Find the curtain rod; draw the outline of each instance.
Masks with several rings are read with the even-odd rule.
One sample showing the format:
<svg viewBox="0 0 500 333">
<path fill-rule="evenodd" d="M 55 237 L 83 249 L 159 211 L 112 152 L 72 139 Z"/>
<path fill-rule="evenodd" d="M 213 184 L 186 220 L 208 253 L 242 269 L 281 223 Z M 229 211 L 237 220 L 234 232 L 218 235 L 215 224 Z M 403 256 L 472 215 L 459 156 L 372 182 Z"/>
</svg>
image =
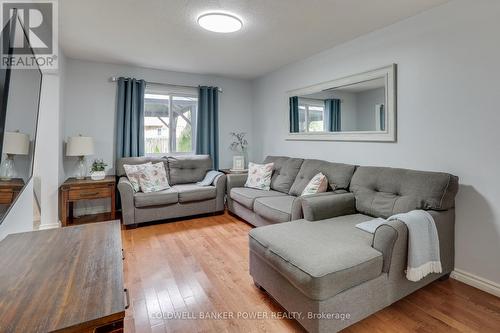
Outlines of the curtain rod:
<svg viewBox="0 0 500 333">
<path fill-rule="evenodd" d="M 161 83 L 157 82 L 145 81 L 147 85 L 158 85 L 169 86 L 187 88 L 198 88 L 198 86 L 181 85 L 175 84 Z M 115 82 L 119 80 L 118 79 L 117 77 L 111 77 L 110 80 L 111 82 Z M 220 88 L 218 88 L 218 92 L 223 93 L 223 90 Z"/>
</svg>

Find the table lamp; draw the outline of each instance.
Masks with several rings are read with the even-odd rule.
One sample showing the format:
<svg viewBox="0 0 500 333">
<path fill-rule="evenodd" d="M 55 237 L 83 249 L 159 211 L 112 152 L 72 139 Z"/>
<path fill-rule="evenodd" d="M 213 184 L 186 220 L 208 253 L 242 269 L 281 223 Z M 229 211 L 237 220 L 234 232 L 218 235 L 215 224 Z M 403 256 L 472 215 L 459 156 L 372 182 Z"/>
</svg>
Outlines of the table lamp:
<svg viewBox="0 0 500 333">
<path fill-rule="evenodd" d="M 66 150 L 66 156 L 79 156 L 79 161 L 77 169 L 76 179 L 84 179 L 87 173 L 86 165 L 85 160 L 85 156 L 92 155 L 94 154 L 94 147 L 93 138 L 79 135 L 80 136 L 70 137 L 68 140 Z"/>
<path fill-rule="evenodd" d="M 0 163 L 0 179 L 6 181 L 10 180 L 16 177 L 16 174 L 14 162 L 14 155 L 28 155 L 30 143 L 29 136 L 26 134 L 17 131 L 15 132 L 5 132 L 4 137 L 2 153 L 7 154 L 7 158 Z"/>
</svg>

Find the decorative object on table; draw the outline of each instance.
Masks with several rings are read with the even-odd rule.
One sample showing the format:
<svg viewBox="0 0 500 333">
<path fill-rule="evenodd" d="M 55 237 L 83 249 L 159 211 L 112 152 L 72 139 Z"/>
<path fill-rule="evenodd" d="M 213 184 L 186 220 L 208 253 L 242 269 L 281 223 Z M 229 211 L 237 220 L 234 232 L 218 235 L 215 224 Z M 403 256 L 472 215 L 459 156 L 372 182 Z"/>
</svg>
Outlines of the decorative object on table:
<svg viewBox="0 0 500 333">
<path fill-rule="evenodd" d="M 66 152 L 66 156 L 78 156 L 79 160 L 77 168 L 76 179 L 82 180 L 86 177 L 87 171 L 85 160 L 85 156 L 92 155 L 94 154 L 94 145 L 93 138 L 79 135 L 79 136 L 69 138 L 67 143 Z"/>
<path fill-rule="evenodd" d="M 92 164 L 91 169 L 90 176 L 92 180 L 101 180 L 105 178 L 105 169 L 107 165 L 102 159 L 95 159 Z"/>
<path fill-rule="evenodd" d="M 0 180 L 8 181 L 16 177 L 16 172 L 14 162 L 14 155 L 28 155 L 30 143 L 29 136 L 26 134 L 18 132 L 5 132 L 2 152 L 8 156 L 4 159 L 0 165 Z"/>
<path fill-rule="evenodd" d="M 244 156 L 240 156 L 233 156 L 233 166 L 230 170 L 234 172 L 238 172 L 245 171 L 245 160 Z"/>
<path fill-rule="evenodd" d="M 115 198 L 116 176 L 110 175 L 101 180 L 95 181 L 88 179 L 79 180 L 75 178 L 69 178 L 61 185 L 59 190 L 60 200 L 60 218 L 62 226 L 70 225 L 73 220 L 73 204 L 78 201 L 96 199 L 109 198 L 111 202 L 111 212 L 98 220 L 99 215 L 94 218 L 92 222 L 99 220 L 115 220 L 116 203 Z"/>
<path fill-rule="evenodd" d="M 231 170 L 237 171 L 241 171 L 245 170 L 245 163 L 248 145 L 248 142 L 245 137 L 246 133 L 244 132 L 231 132 L 230 135 L 232 136 L 233 140 L 230 146 L 231 150 L 237 154 L 233 156 L 233 166 Z"/>
</svg>

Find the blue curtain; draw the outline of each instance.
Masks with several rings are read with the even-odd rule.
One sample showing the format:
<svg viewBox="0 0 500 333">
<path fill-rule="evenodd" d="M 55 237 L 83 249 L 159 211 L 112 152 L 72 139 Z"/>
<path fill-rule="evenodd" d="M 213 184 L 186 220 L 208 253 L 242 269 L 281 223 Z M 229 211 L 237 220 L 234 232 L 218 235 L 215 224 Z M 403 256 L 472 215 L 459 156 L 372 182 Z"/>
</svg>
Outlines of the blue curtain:
<svg viewBox="0 0 500 333">
<path fill-rule="evenodd" d="M 379 110 L 380 118 L 380 127 L 381 131 L 385 131 L 385 107 L 382 103 L 380 106 L 380 112 Z"/>
<path fill-rule="evenodd" d="M 144 95 L 146 83 L 144 80 L 140 80 L 120 77 L 118 80 L 117 103 L 117 121 L 116 158 L 144 156 Z"/>
<path fill-rule="evenodd" d="M 198 113 L 197 117 L 196 154 L 207 154 L 211 156 L 213 163 L 213 167 L 216 171 L 218 168 L 218 150 L 219 146 L 218 137 L 218 87 L 199 86 L 199 92 Z"/>
<path fill-rule="evenodd" d="M 341 131 L 341 104 L 339 99 L 328 99 L 324 101 L 325 105 L 325 110 L 326 130 L 333 132 Z"/>
<path fill-rule="evenodd" d="M 298 97 L 294 96 L 289 98 L 289 106 L 290 132 L 293 133 L 298 133 L 299 131 L 299 108 Z"/>
</svg>

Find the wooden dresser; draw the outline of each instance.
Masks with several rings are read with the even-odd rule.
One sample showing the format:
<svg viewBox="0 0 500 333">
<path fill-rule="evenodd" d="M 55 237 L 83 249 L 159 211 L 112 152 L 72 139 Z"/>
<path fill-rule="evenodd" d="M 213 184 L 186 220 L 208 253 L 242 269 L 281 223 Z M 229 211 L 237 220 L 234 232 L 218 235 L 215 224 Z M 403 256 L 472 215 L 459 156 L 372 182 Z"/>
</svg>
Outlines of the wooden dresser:
<svg viewBox="0 0 500 333">
<path fill-rule="evenodd" d="M 123 285 L 123 261 L 120 225 L 119 221 L 111 221 L 77 226 L 9 235 L 0 244 L 0 332 L 97 332 L 123 332 L 123 321 L 128 300 L 128 296 Z"/>
</svg>

